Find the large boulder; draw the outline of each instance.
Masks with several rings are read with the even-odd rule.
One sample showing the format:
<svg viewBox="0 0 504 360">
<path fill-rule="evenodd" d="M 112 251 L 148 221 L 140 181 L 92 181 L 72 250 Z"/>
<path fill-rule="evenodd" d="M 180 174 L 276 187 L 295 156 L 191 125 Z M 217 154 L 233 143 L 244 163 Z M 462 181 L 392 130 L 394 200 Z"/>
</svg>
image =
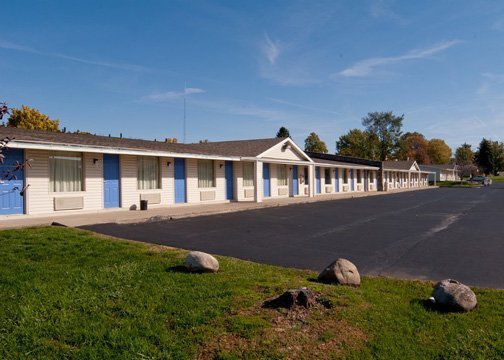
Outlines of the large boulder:
<svg viewBox="0 0 504 360">
<path fill-rule="evenodd" d="M 467 286 L 453 279 L 446 279 L 437 283 L 434 287 L 432 296 L 436 304 L 436 305 L 449 311 L 469 311 L 475 308 L 477 304 L 477 298 L 473 291 Z"/>
<path fill-rule="evenodd" d="M 320 281 L 332 283 L 337 283 L 342 285 L 359 286 L 361 281 L 359 273 L 356 266 L 351 262 L 347 259 L 339 258 L 326 267 L 319 275 L 318 278 Z"/>
<path fill-rule="evenodd" d="M 219 269 L 219 264 L 218 260 L 211 255 L 203 252 L 195 251 L 190 251 L 186 258 L 186 268 L 191 272 L 217 272 Z"/>
</svg>

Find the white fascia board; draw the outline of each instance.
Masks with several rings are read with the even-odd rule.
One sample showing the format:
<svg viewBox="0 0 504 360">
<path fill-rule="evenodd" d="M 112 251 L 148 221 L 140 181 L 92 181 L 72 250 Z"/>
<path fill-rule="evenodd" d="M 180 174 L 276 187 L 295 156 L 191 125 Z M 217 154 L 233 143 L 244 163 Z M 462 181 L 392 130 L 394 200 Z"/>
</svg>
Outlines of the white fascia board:
<svg viewBox="0 0 504 360">
<path fill-rule="evenodd" d="M 280 143 L 282 146 L 287 142 L 289 142 L 294 148 L 296 150 L 309 162 L 312 163 L 314 163 L 312 159 L 300 148 L 299 148 L 291 138 L 287 138 L 282 141 L 274 145 L 275 146 L 279 145 Z M 272 148 L 273 146 L 266 150 L 262 153 L 258 155 L 257 154 L 257 158 L 260 158 Z"/>
<path fill-rule="evenodd" d="M 169 157 L 176 158 L 184 158 L 205 159 L 239 161 L 240 157 L 229 157 L 214 155 L 205 155 L 186 153 L 181 153 L 157 151 L 140 150 L 109 147 L 70 145 L 49 143 L 25 142 L 13 140 L 7 146 L 13 148 L 56 151 L 69 151 L 95 153 L 116 154 L 128 155 L 147 156 Z"/>
</svg>

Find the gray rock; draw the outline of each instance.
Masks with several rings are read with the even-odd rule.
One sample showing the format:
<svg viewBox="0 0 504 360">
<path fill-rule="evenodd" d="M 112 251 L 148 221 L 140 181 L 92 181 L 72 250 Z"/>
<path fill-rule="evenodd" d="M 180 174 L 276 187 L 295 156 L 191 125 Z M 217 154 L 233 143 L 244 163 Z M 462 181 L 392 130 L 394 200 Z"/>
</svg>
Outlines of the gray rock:
<svg viewBox="0 0 504 360">
<path fill-rule="evenodd" d="M 342 285 L 359 286 L 361 281 L 359 273 L 356 266 L 350 261 L 345 259 L 340 258 L 335 261 L 329 265 L 319 274 L 318 279 L 321 281 L 326 282 L 337 283 Z"/>
<path fill-rule="evenodd" d="M 185 267 L 191 272 L 217 272 L 219 269 L 219 264 L 218 260 L 211 255 L 203 252 L 195 251 L 191 251 L 186 258 L 186 262 Z"/>
<path fill-rule="evenodd" d="M 314 292 L 307 288 L 301 288 L 299 289 L 294 289 L 288 290 L 281 295 L 272 299 L 268 300 L 264 302 L 263 307 L 268 308 L 284 308 L 291 309 L 296 306 L 301 306 L 305 308 L 312 307 L 316 302 L 316 296 Z"/>
<path fill-rule="evenodd" d="M 453 279 L 446 279 L 437 283 L 434 287 L 432 295 L 437 305 L 450 311 L 469 311 L 475 308 L 477 304 L 477 298 L 473 291 L 467 286 Z"/>
</svg>

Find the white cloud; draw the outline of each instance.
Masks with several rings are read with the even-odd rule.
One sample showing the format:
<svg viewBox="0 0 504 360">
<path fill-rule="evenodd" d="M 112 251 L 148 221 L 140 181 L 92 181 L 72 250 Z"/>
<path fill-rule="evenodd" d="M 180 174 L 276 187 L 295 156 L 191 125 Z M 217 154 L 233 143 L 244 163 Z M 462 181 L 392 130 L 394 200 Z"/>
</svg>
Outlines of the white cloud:
<svg viewBox="0 0 504 360">
<path fill-rule="evenodd" d="M 205 93 L 205 90 L 198 88 L 186 88 L 182 91 L 172 91 L 157 93 L 152 94 L 142 97 L 142 100 L 148 100 L 157 102 L 168 101 L 178 99 L 187 96 L 195 94 Z"/>
<path fill-rule="evenodd" d="M 62 59 L 86 64 L 99 66 L 119 69 L 133 71 L 148 71 L 147 68 L 139 65 L 123 63 L 119 63 L 88 59 L 82 58 L 60 53 L 48 52 L 41 51 L 37 49 L 18 44 L 0 40 L 0 48 L 3 49 L 34 54 L 44 56 Z"/>
<path fill-rule="evenodd" d="M 266 32 L 264 38 L 264 41 L 261 45 L 261 49 L 265 57 L 266 57 L 270 64 L 274 65 L 277 59 L 280 55 L 281 51 L 280 43 L 277 41 L 273 41 Z"/>
<path fill-rule="evenodd" d="M 427 58 L 462 42 L 459 40 L 450 40 L 435 45 L 428 48 L 412 50 L 402 55 L 390 57 L 379 57 L 362 60 L 340 72 L 339 75 L 346 77 L 364 77 L 372 74 L 375 68 L 410 60 Z"/>
</svg>

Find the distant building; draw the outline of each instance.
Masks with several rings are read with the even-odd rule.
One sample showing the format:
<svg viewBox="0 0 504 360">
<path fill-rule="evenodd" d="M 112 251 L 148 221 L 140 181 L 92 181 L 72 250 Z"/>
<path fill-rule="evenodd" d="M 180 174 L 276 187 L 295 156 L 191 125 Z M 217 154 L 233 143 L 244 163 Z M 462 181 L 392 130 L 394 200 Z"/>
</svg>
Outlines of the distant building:
<svg viewBox="0 0 504 360">
<path fill-rule="evenodd" d="M 429 176 L 429 182 L 440 181 L 456 181 L 460 179 L 459 172 L 457 168 L 457 165 L 453 164 L 442 164 L 438 165 L 420 165 L 421 170 L 432 172 Z"/>
</svg>

